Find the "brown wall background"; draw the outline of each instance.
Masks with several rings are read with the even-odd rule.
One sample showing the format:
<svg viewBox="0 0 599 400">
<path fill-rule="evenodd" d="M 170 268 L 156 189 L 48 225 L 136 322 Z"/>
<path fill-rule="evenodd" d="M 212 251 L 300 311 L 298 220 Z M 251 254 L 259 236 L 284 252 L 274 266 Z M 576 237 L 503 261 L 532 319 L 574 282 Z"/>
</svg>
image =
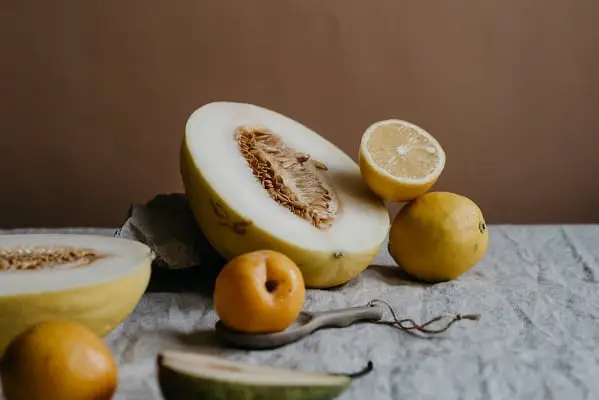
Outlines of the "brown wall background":
<svg viewBox="0 0 599 400">
<path fill-rule="evenodd" d="M 181 190 L 177 160 L 180 140 L 188 114 L 204 103 L 215 100 L 240 100 L 264 105 L 296 118 L 329 138 L 350 154 L 355 156 L 362 129 L 375 120 L 398 116 L 421 125 L 437 136 L 448 152 L 448 166 L 435 189 L 458 191 L 478 201 L 490 222 L 597 222 L 599 215 L 599 23 L 599 2 L 588 0 L 486 0 L 482 1 L 324 0 L 286 0 L 70 1 L 20 0 L 0 4 L 0 182 L 0 227 L 66 225 L 119 225 L 131 202 L 144 202 L 156 194 Z"/>
</svg>

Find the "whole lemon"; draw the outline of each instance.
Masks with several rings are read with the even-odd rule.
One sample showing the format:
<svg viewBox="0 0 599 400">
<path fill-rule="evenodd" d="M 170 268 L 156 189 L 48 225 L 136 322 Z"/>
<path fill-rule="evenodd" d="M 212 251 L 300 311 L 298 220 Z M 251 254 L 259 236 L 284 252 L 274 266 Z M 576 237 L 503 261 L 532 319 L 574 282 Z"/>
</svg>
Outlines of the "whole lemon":
<svg viewBox="0 0 599 400">
<path fill-rule="evenodd" d="M 429 282 L 437 282 L 455 279 L 476 265 L 485 255 L 488 245 L 488 229 L 482 212 L 476 203 L 464 196 L 449 192 L 429 192 L 408 203 L 399 211 L 392 223 L 389 236 L 389 251 L 394 260 L 409 274 L 417 279 Z"/>
<path fill-rule="evenodd" d="M 7 347 L 0 362 L 0 376 L 6 400 L 68 400 L 83 399 L 106 400 L 113 398 L 117 385 L 117 368 L 109 350 L 101 339 L 84 326 L 66 321 L 49 321 L 33 326 L 16 337 Z"/>
</svg>

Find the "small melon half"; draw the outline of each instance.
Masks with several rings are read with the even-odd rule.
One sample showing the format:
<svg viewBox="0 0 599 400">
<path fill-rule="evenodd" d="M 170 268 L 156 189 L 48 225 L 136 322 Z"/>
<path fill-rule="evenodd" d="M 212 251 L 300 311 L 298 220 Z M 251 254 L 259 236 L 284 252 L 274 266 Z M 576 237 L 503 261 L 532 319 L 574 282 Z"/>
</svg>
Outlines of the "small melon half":
<svg viewBox="0 0 599 400">
<path fill-rule="evenodd" d="M 387 234 L 390 223 L 389 213 L 383 202 L 373 194 L 362 180 L 358 164 L 343 151 L 311 129 L 284 115 L 256 105 L 234 102 L 213 102 L 198 108 L 188 119 L 181 151 L 181 172 L 187 198 L 201 228 L 210 243 L 227 259 L 255 250 L 268 249 L 282 252 L 296 262 L 301 270 L 307 287 L 324 288 L 340 285 L 358 276 L 373 261 Z"/>
<path fill-rule="evenodd" d="M 289 400 L 317 400 L 334 399 L 350 387 L 353 378 L 345 375 L 308 372 L 297 370 L 242 363 L 214 356 L 170 350 L 159 353 L 157 369 L 159 386 L 164 399 L 169 400 L 202 399 L 206 400 L 229 399 L 266 399 Z"/>
<path fill-rule="evenodd" d="M 12 339 L 31 326 L 50 320 L 67 320 L 84 325 L 100 336 L 109 333 L 133 311 L 147 287 L 150 277 L 152 256 L 150 248 L 139 242 L 114 237 L 72 234 L 9 234 L 0 236 L 0 355 Z"/>
</svg>

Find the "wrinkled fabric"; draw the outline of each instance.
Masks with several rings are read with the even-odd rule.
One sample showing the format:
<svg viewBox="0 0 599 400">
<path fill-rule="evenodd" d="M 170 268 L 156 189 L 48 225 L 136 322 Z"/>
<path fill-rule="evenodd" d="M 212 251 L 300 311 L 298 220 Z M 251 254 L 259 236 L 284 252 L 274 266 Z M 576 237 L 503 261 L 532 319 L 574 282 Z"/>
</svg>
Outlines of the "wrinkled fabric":
<svg viewBox="0 0 599 400">
<path fill-rule="evenodd" d="M 354 372 L 363 368 L 370 359 L 374 364 L 374 371 L 359 379 L 339 398 L 343 400 L 386 399 L 565 399 L 570 400 L 599 398 L 599 292 L 599 225 L 564 226 L 490 226 L 490 247 L 486 256 L 474 269 L 452 282 L 428 285 L 413 282 L 393 263 L 384 247 L 373 266 L 345 286 L 332 290 L 308 290 L 305 310 L 325 310 L 366 304 L 373 299 L 382 299 L 391 304 L 400 317 L 409 317 L 421 323 L 441 314 L 481 314 L 480 321 L 460 321 L 443 334 L 429 338 L 424 338 L 381 325 L 359 324 L 345 328 L 321 330 L 300 341 L 275 350 L 245 351 L 226 348 L 211 331 L 217 319 L 212 307 L 209 279 L 189 272 L 175 278 L 166 275 L 155 277 L 149 290 L 130 317 L 106 338 L 119 364 L 120 374 L 119 400 L 161 399 L 155 380 L 155 358 L 158 351 L 169 348 L 208 353 L 246 362 L 314 371 Z M 97 233 L 113 234 L 113 229 Z"/>
</svg>

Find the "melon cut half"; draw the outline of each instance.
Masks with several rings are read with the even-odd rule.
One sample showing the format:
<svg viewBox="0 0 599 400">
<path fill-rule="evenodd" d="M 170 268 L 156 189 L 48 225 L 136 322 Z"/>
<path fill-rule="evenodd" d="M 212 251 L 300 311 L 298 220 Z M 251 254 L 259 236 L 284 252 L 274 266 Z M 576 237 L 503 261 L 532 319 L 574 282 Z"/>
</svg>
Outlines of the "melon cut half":
<svg viewBox="0 0 599 400">
<path fill-rule="evenodd" d="M 232 102 L 214 102 L 199 108 L 188 119 L 181 151 L 181 172 L 187 198 L 199 225 L 210 243 L 226 260 L 251 251 L 267 249 L 283 252 L 299 265 L 307 287 L 324 288 L 342 284 L 356 277 L 373 261 L 387 234 L 390 223 L 389 213 L 383 202 L 363 182 L 358 164 L 340 149 L 320 135 L 297 121 L 271 110 L 256 105 Z"/>
<path fill-rule="evenodd" d="M 175 399 L 179 400 L 190 399 L 268 399 L 291 400 L 333 399 L 348 389 L 352 382 L 352 377 L 340 374 L 316 373 L 237 362 L 219 357 L 187 352 L 168 350 L 158 355 L 158 382 L 163 396 L 166 400 Z"/>
<path fill-rule="evenodd" d="M 149 247 L 144 244 L 126 239 L 103 236 L 71 234 L 9 234 L 0 236 L 0 354 L 13 338 L 31 326 L 50 320 L 67 320 L 85 325 L 100 337 L 111 331 L 133 311 L 147 287 L 151 272 L 152 253 Z"/>
</svg>

